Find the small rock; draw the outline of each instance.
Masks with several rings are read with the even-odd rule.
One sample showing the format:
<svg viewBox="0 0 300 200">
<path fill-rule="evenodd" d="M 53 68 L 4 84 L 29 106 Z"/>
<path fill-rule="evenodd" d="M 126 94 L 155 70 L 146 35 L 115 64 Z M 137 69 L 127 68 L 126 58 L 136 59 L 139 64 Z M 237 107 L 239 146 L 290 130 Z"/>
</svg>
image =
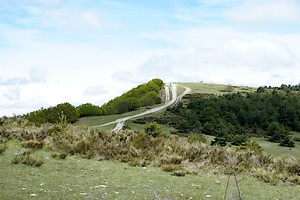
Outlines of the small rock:
<svg viewBox="0 0 300 200">
<path fill-rule="evenodd" d="M 35 193 L 29 195 L 32 197 L 36 197 L 37 195 L 38 194 L 33 194 Z"/>
<path fill-rule="evenodd" d="M 88 196 L 90 194 L 88 193 L 78 193 L 83 196 Z"/>
<path fill-rule="evenodd" d="M 217 184 L 220 185 L 221 185 L 221 182 L 220 181 L 216 181 Z"/>
<path fill-rule="evenodd" d="M 210 195 L 206 195 L 206 198 L 212 198 L 212 196 Z"/>
<path fill-rule="evenodd" d="M 107 188 L 107 186 L 105 185 L 97 185 L 99 186 L 94 186 L 94 188 Z"/>
<path fill-rule="evenodd" d="M 23 190 L 23 191 L 27 189 L 25 188 L 20 189 Z"/>
</svg>

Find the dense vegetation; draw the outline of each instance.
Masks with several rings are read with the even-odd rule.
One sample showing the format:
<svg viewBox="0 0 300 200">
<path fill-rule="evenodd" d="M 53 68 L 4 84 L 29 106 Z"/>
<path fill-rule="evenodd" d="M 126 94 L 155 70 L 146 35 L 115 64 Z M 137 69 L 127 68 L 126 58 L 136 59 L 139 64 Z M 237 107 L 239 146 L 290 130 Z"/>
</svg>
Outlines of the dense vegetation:
<svg viewBox="0 0 300 200">
<path fill-rule="evenodd" d="M 221 96 L 206 97 L 198 94 L 191 95 L 187 104 L 180 103 L 168 110 L 177 117 L 172 117 L 171 122 L 180 132 L 201 132 L 207 134 L 217 136 L 213 144 L 226 145 L 226 140 L 235 145 L 239 145 L 247 140 L 247 135 L 268 136 L 270 141 L 279 143 L 283 146 L 293 147 L 294 143 L 289 134 L 289 130 L 300 131 L 300 97 L 299 93 L 274 90 L 262 90 L 259 87 L 257 92 L 245 94 L 238 93 L 228 94 Z"/>
<path fill-rule="evenodd" d="M 103 109 L 102 111 L 101 107 L 94 105 L 90 103 L 86 103 L 84 104 L 83 104 L 77 107 L 78 112 L 79 112 L 80 117 L 81 117 L 98 116 L 103 115 Z"/>
<path fill-rule="evenodd" d="M 45 123 L 47 122 L 52 123 L 56 123 L 60 121 L 62 116 L 66 117 L 67 122 L 72 123 L 76 122 L 80 117 L 85 117 L 105 115 L 115 114 L 119 114 L 131 111 L 141 107 L 150 106 L 161 103 L 161 98 L 159 94 L 164 84 L 162 80 L 158 79 L 154 79 L 146 83 L 139 86 L 108 102 L 101 107 L 90 103 L 86 103 L 79 106 L 75 107 L 69 103 L 65 103 L 59 104 L 53 107 L 46 108 L 42 108 L 36 111 L 31 112 L 23 116 L 32 122 L 39 124 Z"/>
<path fill-rule="evenodd" d="M 40 124 L 48 122 L 51 123 L 56 123 L 60 121 L 61 121 L 62 116 L 66 118 L 67 122 L 72 123 L 76 122 L 78 119 L 80 115 L 78 111 L 74 106 L 69 103 L 65 103 L 59 104 L 53 107 L 46 108 L 42 108 L 36 111 L 31 112 L 23 116 L 28 120 L 37 124 Z"/>
<path fill-rule="evenodd" d="M 159 95 L 159 91 L 162 89 L 164 84 L 162 80 L 158 79 L 154 79 L 145 84 L 140 85 L 137 87 L 110 101 L 106 104 L 101 107 L 105 115 L 114 114 L 119 114 L 131 111 L 141 107 L 150 106 L 161 103 L 161 98 Z"/>
<path fill-rule="evenodd" d="M 288 92 L 293 91 L 300 91 L 300 84 L 296 85 L 289 85 L 283 84 L 279 87 L 266 86 L 260 87 L 258 88 L 258 92 L 261 91 L 265 91 L 266 89 L 281 90 Z"/>
</svg>

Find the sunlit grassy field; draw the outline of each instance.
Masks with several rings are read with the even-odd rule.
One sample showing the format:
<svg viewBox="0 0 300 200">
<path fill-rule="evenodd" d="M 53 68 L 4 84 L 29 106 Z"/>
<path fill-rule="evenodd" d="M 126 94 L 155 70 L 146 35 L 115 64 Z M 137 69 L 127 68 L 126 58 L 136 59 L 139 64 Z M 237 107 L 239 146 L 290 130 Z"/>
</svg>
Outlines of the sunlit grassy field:
<svg viewBox="0 0 300 200">
<path fill-rule="evenodd" d="M 300 142 L 295 141 L 295 147 L 291 148 L 287 147 L 282 147 L 277 144 L 279 143 L 273 143 L 266 140 L 268 139 L 262 138 L 251 138 L 251 140 L 257 141 L 266 153 L 277 156 L 284 155 L 290 155 L 296 157 L 300 159 Z M 293 133 L 293 137 L 300 137 L 300 133 L 298 132 L 291 132 Z"/>
<path fill-rule="evenodd" d="M 13 165 L 11 161 L 15 154 L 22 150 L 17 141 L 9 141 L 9 147 L 0 158 L 0 181 L 1 199 L 121 199 L 134 199 L 138 200 L 143 199 L 180 199 L 184 200 L 189 199 L 223 199 L 225 194 L 227 184 L 228 176 L 213 170 L 205 170 L 201 171 L 197 174 L 190 174 L 183 177 L 172 176 L 168 173 L 163 171 L 159 168 L 151 166 L 145 167 L 131 167 L 124 163 L 112 161 L 100 161 L 84 159 L 74 156 L 69 156 L 63 160 L 52 158 L 50 152 L 43 150 L 38 151 L 35 153 L 44 160 L 45 164 L 38 168 L 24 165 L 23 164 Z M 242 199 L 258 199 L 270 200 L 277 199 L 298 199 L 300 186 L 292 186 L 281 183 L 274 185 L 268 184 L 251 177 L 244 177 L 242 174 L 238 176 Z M 233 177 L 230 177 L 229 186 L 226 195 L 227 199 L 237 199 L 237 189 L 235 185 Z"/>
<path fill-rule="evenodd" d="M 192 89 L 192 93 L 202 93 L 209 94 L 220 95 L 231 92 L 249 92 L 257 90 L 254 88 L 246 86 L 235 86 L 219 84 L 205 83 L 180 83 L 184 86 L 188 87 Z"/>
</svg>

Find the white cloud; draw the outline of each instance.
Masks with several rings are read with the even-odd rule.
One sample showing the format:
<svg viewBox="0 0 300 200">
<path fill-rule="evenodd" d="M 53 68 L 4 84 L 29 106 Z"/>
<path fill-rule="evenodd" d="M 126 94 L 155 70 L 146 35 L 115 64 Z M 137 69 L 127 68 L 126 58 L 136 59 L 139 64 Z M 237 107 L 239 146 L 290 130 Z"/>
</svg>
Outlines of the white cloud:
<svg viewBox="0 0 300 200">
<path fill-rule="evenodd" d="M 40 68 L 32 68 L 29 73 L 29 75 L 21 77 L 14 77 L 4 78 L 0 78 L 0 86 L 2 85 L 6 86 L 15 85 L 26 85 L 32 83 L 38 83 L 47 81 L 48 76 L 48 72 L 44 69 Z"/>
<path fill-rule="evenodd" d="M 9 101 L 16 101 L 20 99 L 20 95 L 21 89 L 18 87 L 11 87 L 13 88 L 8 88 L 8 89 L 3 91 L 3 93 L 2 93 L 4 98 L 5 98 Z"/>
<path fill-rule="evenodd" d="M 222 46 L 213 52 L 208 53 L 211 55 L 215 55 L 214 59 L 218 60 L 216 61 L 209 57 L 204 59 L 212 59 L 208 62 L 219 62 L 220 65 L 231 67 L 246 66 L 254 69 L 263 70 L 267 70 L 278 67 L 282 68 L 295 67 L 296 57 L 290 48 L 285 44 L 278 42 L 270 40 L 265 40 L 262 39 L 258 40 L 247 41 L 239 40 L 234 40 Z"/>
<path fill-rule="evenodd" d="M 99 85 L 95 85 L 97 86 L 91 86 L 86 89 L 83 94 L 86 96 L 97 96 L 102 95 L 108 92 L 106 90 L 103 86 Z"/>
<path fill-rule="evenodd" d="M 39 109 L 43 107 L 48 107 L 49 105 L 47 102 L 40 97 L 36 96 L 38 97 L 32 97 L 32 98 L 15 101 L 11 103 L 1 104 L 0 105 L 0 116 L 7 115 L 5 116 L 10 116 L 13 114 L 20 115 Z"/>
<path fill-rule="evenodd" d="M 253 22 L 258 23 L 262 23 L 267 22 L 274 23 L 292 21 L 294 22 L 300 20 L 300 10 L 299 6 L 295 1 L 287 0 L 267 0 L 261 1 L 255 0 L 247 1 L 247 3 L 240 6 L 234 7 L 224 12 L 225 16 L 232 20 L 240 22 L 253 23 Z"/>
<path fill-rule="evenodd" d="M 274 85 L 284 83 L 292 83 L 297 84 L 297 74 L 300 73 L 300 63 L 298 55 L 300 49 L 291 49 L 288 44 L 268 39 L 251 39 L 243 40 L 233 39 L 228 42 L 222 43 L 217 46 L 209 47 L 180 49 L 171 53 L 154 56 L 150 59 L 139 66 L 137 70 L 125 73 L 115 74 L 115 77 L 121 77 L 124 81 L 138 80 L 146 80 L 152 78 L 159 77 L 166 81 L 200 81 L 222 83 L 232 83 L 257 86 L 261 85 L 270 84 Z M 283 78 L 279 79 L 274 77 L 273 74 L 281 74 Z"/>
<path fill-rule="evenodd" d="M 101 23 L 100 19 L 98 15 L 95 11 L 89 10 L 90 11 L 85 11 L 82 13 L 81 14 L 80 19 L 82 23 L 88 26 L 93 28 L 97 28 L 101 27 Z"/>
</svg>

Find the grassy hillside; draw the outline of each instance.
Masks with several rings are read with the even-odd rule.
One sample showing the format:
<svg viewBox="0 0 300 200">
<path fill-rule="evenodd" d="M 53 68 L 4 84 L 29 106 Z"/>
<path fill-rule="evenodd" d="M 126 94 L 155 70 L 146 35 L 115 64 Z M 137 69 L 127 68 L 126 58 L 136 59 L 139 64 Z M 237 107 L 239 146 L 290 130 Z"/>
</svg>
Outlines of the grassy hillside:
<svg viewBox="0 0 300 200">
<path fill-rule="evenodd" d="M 124 163 L 112 161 L 100 161 L 83 159 L 76 156 L 68 156 L 65 160 L 60 160 L 52 157 L 50 152 L 42 150 L 37 152 L 45 161 L 44 165 L 38 168 L 22 165 L 12 165 L 11 160 L 18 151 L 19 143 L 11 141 L 9 145 L 9 149 L 0 157 L 0 177 L 1 199 L 99 199 L 116 200 L 129 199 L 136 200 L 145 199 L 145 200 L 160 199 L 223 199 L 227 185 L 228 177 L 213 170 L 204 170 L 196 174 L 187 175 L 183 177 L 173 176 L 159 168 L 151 166 L 145 167 L 132 167 Z M 259 199 L 269 200 L 278 199 L 286 199 L 293 200 L 298 198 L 299 186 L 291 186 L 282 183 L 274 185 L 264 183 L 254 178 L 246 176 L 239 176 L 242 198 L 246 200 Z M 233 177 L 230 177 L 229 186 L 227 190 L 227 197 L 237 198 L 237 191 Z"/>
<path fill-rule="evenodd" d="M 188 87 L 192 89 L 192 94 L 197 93 L 206 94 L 221 95 L 227 93 L 231 93 L 238 92 L 238 91 L 242 93 L 248 92 L 252 92 L 256 90 L 255 88 L 246 86 L 236 86 L 219 84 L 207 83 L 180 83 L 184 86 Z"/>
<path fill-rule="evenodd" d="M 153 79 L 147 83 L 143 84 L 140 85 L 123 94 L 122 95 L 111 100 L 107 103 L 102 106 L 101 108 L 103 111 L 104 115 L 119 114 L 129 112 L 141 107 L 154 106 L 152 105 L 158 104 L 162 102 L 161 95 L 160 97 L 159 93 L 162 89 L 164 84 L 162 80 L 158 79 Z"/>
</svg>

